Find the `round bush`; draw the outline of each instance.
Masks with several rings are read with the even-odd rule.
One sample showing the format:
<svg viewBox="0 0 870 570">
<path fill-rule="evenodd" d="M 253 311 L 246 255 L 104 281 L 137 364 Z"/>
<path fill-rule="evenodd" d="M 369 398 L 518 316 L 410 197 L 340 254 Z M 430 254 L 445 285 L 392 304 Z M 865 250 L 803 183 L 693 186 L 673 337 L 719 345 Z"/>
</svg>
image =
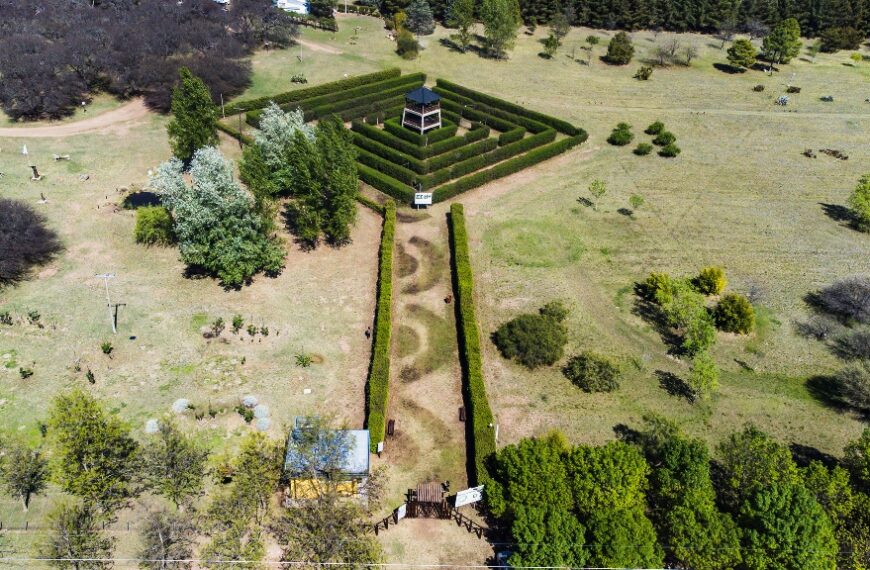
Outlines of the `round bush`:
<svg viewBox="0 0 870 570">
<path fill-rule="evenodd" d="M 674 285 L 673 279 L 666 273 L 656 272 L 652 272 L 638 288 L 639 292 L 644 299 L 655 302 L 659 302 L 663 298 L 670 294 L 673 289 Z"/>
<path fill-rule="evenodd" d="M 596 392 L 612 392 L 619 388 L 618 378 L 620 371 L 618 365 L 608 357 L 587 351 L 573 357 L 568 360 L 562 371 L 565 377 L 584 391 L 589 393 Z"/>
<path fill-rule="evenodd" d="M 504 358 L 513 359 L 531 369 L 544 365 L 551 365 L 558 361 L 563 355 L 567 337 L 566 329 L 560 322 L 553 318 L 538 314 L 524 314 L 500 326 L 491 337 L 493 341 Z"/>
<path fill-rule="evenodd" d="M 639 143 L 633 152 L 639 156 L 643 156 L 647 155 L 651 153 L 653 149 L 653 145 L 646 143 Z"/>
<path fill-rule="evenodd" d="M 755 315 L 753 306 L 745 296 L 734 293 L 730 293 L 723 296 L 715 308 L 713 314 L 714 320 L 717 328 L 722 331 L 743 334 L 748 334 L 754 329 L 755 323 Z"/>
<path fill-rule="evenodd" d="M 698 275 L 693 281 L 693 285 L 697 291 L 705 295 L 717 295 L 721 293 L 727 285 L 727 281 L 724 269 L 720 267 L 712 266 L 702 268 Z"/>
<path fill-rule="evenodd" d="M 657 135 L 663 131 L 665 126 L 661 121 L 655 121 L 646 128 L 644 132 L 649 135 Z"/>
<path fill-rule="evenodd" d="M 150 206 L 146 207 L 140 207 L 136 212 L 136 223 L 134 232 L 134 236 L 137 243 L 148 245 L 170 245 L 175 241 L 174 236 L 172 218 L 168 211 L 163 206 Z"/>
<path fill-rule="evenodd" d="M 660 146 L 666 146 L 672 144 L 676 141 L 676 137 L 671 132 L 662 130 L 654 139 L 653 144 Z"/>
<path fill-rule="evenodd" d="M 672 143 L 668 144 L 661 149 L 658 154 L 663 157 L 670 158 L 678 156 L 682 150 L 679 147 Z"/>
<path fill-rule="evenodd" d="M 626 128 L 622 128 L 619 126 L 613 130 L 607 140 L 609 144 L 617 146 L 624 146 L 632 142 L 634 135 Z"/>
</svg>

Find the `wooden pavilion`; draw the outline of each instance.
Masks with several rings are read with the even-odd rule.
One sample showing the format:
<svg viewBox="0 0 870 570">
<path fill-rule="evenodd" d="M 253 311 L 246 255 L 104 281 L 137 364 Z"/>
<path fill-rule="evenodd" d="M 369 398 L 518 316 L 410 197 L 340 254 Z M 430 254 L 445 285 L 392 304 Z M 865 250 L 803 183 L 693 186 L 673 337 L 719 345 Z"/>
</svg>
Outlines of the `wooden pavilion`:
<svg viewBox="0 0 870 570">
<path fill-rule="evenodd" d="M 406 515 L 410 518 L 423 518 L 427 517 L 442 518 L 450 518 L 450 509 L 446 501 L 444 484 L 438 482 L 420 483 L 416 489 L 409 489 L 407 499 L 408 510 Z"/>
<path fill-rule="evenodd" d="M 426 131 L 442 127 L 440 103 L 440 96 L 426 87 L 421 87 L 406 93 L 405 98 L 405 105 L 402 117 L 402 126 L 418 131 L 422 136 Z"/>
</svg>

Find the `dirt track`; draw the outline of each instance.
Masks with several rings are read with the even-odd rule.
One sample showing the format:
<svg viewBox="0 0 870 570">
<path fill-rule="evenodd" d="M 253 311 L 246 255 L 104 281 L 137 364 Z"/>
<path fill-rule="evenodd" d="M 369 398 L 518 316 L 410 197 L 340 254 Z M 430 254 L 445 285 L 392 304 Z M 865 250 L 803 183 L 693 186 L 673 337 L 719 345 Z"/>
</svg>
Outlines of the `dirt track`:
<svg viewBox="0 0 870 570">
<path fill-rule="evenodd" d="M 0 137 L 23 138 L 46 138 L 63 137 L 102 131 L 115 126 L 140 120 L 146 117 L 150 112 L 145 105 L 142 99 L 135 99 L 118 108 L 93 117 L 73 122 L 44 126 L 0 128 Z"/>
</svg>

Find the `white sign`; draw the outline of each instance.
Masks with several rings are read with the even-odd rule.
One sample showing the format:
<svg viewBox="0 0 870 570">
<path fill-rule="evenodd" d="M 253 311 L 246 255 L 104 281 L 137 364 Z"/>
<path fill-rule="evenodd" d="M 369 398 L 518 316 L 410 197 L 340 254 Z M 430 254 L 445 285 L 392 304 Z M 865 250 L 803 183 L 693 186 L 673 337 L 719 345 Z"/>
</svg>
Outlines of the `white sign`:
<svg viewBox="0 0 870 570">
<path fill-rule="evenodd" d="M 482 499 L 482 493 L 484 485 L 464 490 L 457 493 L 455 501 L 455 507 L 458 508 L 462 506 L 474 503 Z"/>
<path fill-rule="evenodd" d="M 401 520 L 406 517 L 407 511 L 407 504 L 402 504 L 401 506 L 396 509 L 396 518 L 397 520 Z"/>
<path fill-rule="evenodd" d="M 382 441 L 377 444 L 377 453 L 379 454 L 383 452 L 384 448 L 384 442 Z"/>
<path fill-rule="evenodd" d="M 414 200 L 414 205 L 432 205 L 433 201 L 433 193 L 427 193 L 419 192 L 415 193 Z"/>
</svg>

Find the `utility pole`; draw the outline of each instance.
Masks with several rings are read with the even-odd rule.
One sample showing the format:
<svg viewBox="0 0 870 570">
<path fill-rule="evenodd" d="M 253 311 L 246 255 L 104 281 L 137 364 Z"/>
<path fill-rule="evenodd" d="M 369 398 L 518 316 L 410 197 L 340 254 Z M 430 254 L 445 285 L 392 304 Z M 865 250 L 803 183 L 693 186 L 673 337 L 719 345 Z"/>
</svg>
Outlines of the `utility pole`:
<svg viewBox="0 0 870 570">
<path fill-rule="evenodd" d="M 115 278 L 113 273 L 96 274 L 95 276 L 104 280 L 107 299 L 107 306 L 113 333 L 117 332 L 116 322 L 117 318 L 117 306 L 114 311 L 111 302 L 108 283 L 110 279 Z"/>
</svg>

